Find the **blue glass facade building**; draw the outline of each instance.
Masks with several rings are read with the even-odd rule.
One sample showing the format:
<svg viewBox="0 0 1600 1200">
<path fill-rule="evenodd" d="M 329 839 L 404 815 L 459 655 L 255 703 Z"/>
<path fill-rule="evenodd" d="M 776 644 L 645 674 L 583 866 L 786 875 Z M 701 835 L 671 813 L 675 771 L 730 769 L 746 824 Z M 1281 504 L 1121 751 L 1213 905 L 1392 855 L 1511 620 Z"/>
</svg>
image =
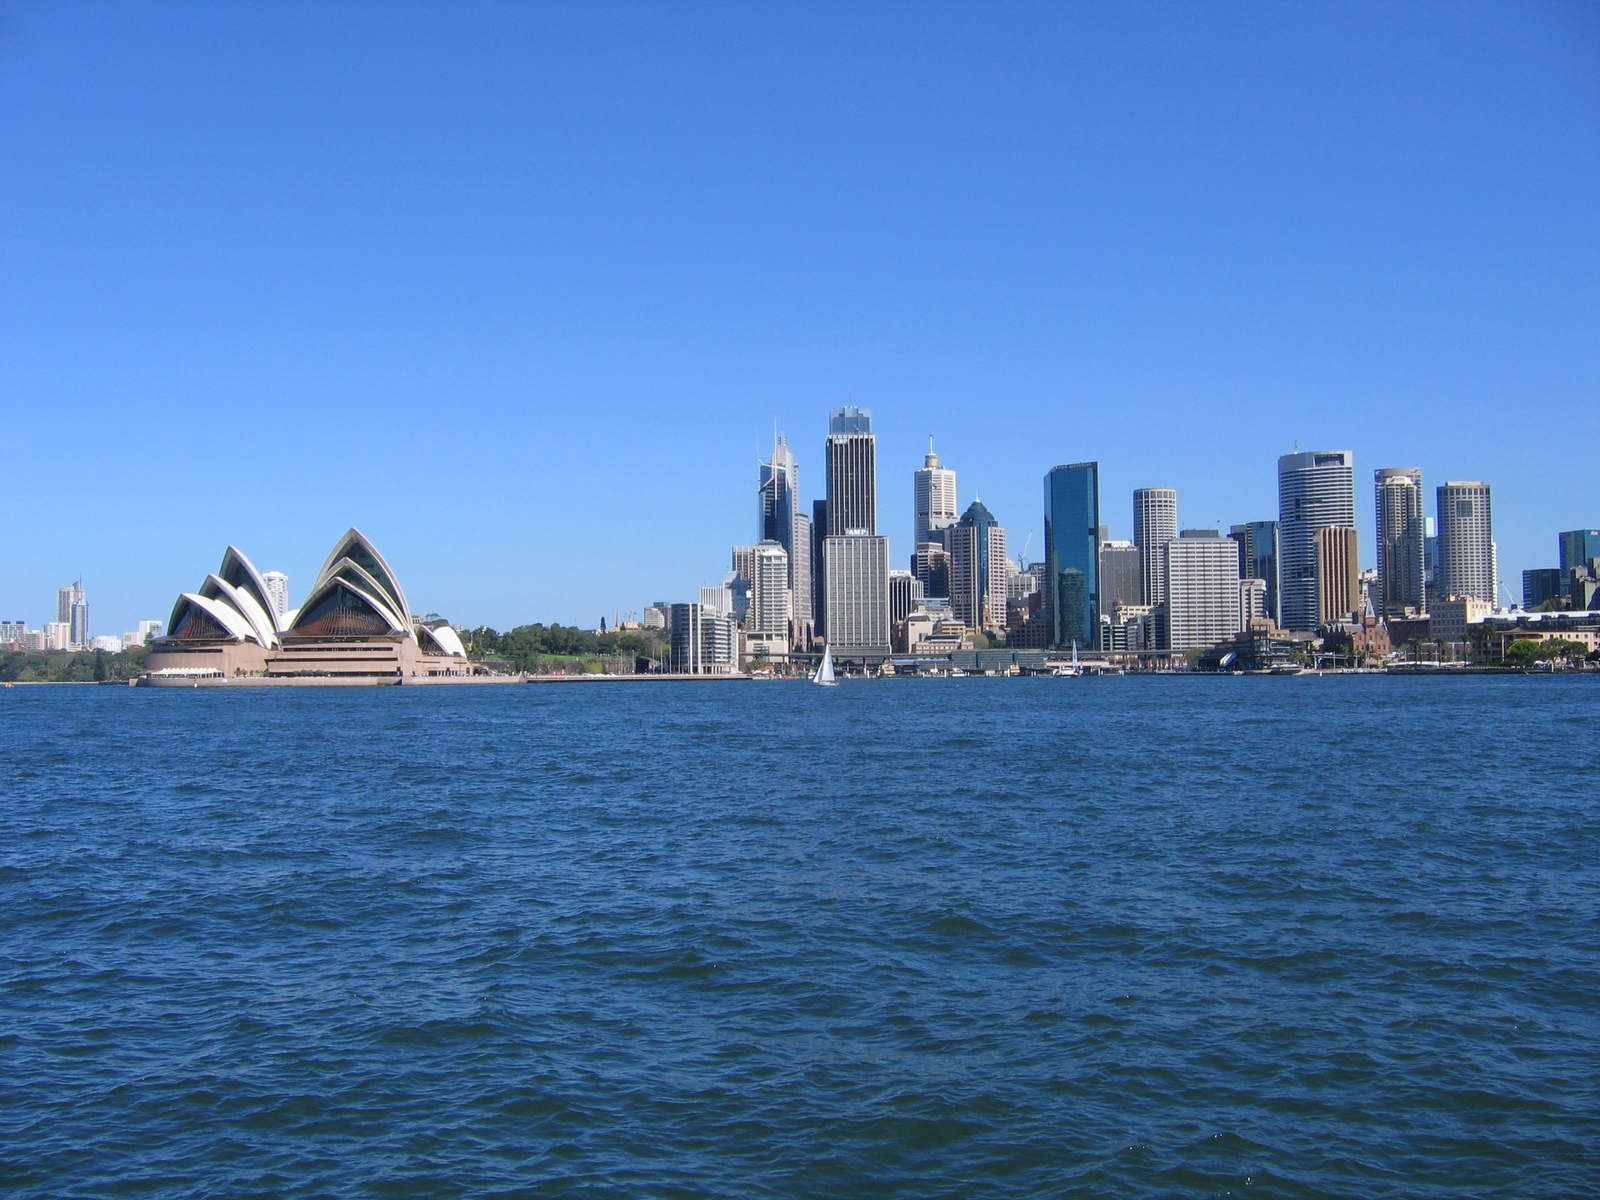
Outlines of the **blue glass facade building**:
<svg viewBox="0 0 1600 1200">
<path fill-rule="evenodd" d="M 1099 647 L 1100 631 L 1098 604 L 1099 528 L 1098 463 L 1092 462 L 1053 467 L 1045 477 L 1046 603 L 1048 607 L 1050 647 L 1065 650 L 1075 644 L 1082 649 Z"/>
</svg>

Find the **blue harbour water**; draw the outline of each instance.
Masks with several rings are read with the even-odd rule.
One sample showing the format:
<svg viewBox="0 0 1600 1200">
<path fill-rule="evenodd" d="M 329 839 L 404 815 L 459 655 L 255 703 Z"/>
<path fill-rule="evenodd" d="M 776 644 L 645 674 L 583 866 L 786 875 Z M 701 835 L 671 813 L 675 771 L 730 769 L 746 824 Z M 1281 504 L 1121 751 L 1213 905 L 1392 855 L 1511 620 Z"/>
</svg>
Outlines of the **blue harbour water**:
<svg viewBox="0 0 1600 1200">
<path fill-rule="evenodd" d="M 1163 678 L 848 682 L 832 691 L 795 684 L 654 684 L 233 692 L 53 686 L 1 691 L 0 1190 L 9 1196 L 1118 1197 L 1566 1197 L 1600 1192 L 1600 686 L 1583 678 Z"/>
</svg>

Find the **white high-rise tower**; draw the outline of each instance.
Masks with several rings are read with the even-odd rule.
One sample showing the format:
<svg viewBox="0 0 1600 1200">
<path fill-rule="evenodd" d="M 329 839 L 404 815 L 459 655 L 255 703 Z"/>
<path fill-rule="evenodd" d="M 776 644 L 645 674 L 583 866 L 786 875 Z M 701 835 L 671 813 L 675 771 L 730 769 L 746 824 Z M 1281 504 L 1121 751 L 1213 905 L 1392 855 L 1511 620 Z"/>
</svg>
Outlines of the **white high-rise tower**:
<svg viewBox="0 0 1600 1200">
<path fill-rule="evenodd" d="M 1283 627 L 1297 631 L 1314 631 L 1318 626 L 1320 617 L 1317 531 L 1330 527 L 1354 527 L 1353 453 L 1346 451 L 1322 451 L 1281 455 L 1278 464 L 1281 610 Z"/>
<path fill-rule="evenodd" d="M 932 535 L 957 523 L 959 517 L 956 472 L 941 466 L 930 436 L 929 448 L 924 467 L 914 473 L 914 530 L 913 549 L 935 539 Z"/>
</svg>

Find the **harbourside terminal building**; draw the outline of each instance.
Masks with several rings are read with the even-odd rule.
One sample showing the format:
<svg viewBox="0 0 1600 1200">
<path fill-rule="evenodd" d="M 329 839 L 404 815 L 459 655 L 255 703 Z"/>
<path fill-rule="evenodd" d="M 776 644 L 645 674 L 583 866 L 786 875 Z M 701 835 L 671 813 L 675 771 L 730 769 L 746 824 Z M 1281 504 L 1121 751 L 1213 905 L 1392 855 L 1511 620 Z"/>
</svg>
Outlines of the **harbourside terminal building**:
<svg viewBox="0 0 1600 1200">
<path fill-rule="evenodd" d="M 208 575 L 197 591 L 182 594 L 174 605 L 165 636 L 149 643 L 148 680 L 155 683 L 205 678 L 376 681 L 470 676 L 473 671 L 458 633 L 448 625 L 428 626 L 413 616 L 397 578 L 378 550 L 354 527 L 338 539 L 300 608 L 283 612 L 260 573 L 238 549 L 229 545 L 218 571 Z"/>
</svg>

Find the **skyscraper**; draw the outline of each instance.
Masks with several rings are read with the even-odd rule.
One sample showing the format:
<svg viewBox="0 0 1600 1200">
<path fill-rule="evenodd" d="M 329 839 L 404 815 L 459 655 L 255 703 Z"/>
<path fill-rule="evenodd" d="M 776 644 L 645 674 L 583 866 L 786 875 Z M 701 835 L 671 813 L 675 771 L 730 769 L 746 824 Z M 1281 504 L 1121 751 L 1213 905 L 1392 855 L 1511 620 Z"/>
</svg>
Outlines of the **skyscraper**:
<svg viewBox="0 0 1600 1200">
<path fill-rule="evenodd" d="M 1241 579 L 1259 579 L 1265 583 L 1263 610 L 1259 615 L 1269 618 L 1276 624 L 1281 624 L 1278 521 L 1262 520 L 1230 526 L 1229 537 L 1239 545 Z"/>
<path fill-rule="evenodd" d="M 267 571 L 261 577 L 267 593 L 267 597 L 275 614 L 280 618 L 286 617 L 288 610 L 288 578 L 285 573 L 277 571 Z"/>
<path fill-rule="evenodd" d="M 913 572 L 921 584 L 925 597 L 942 599 L 950 596 L 951 577 L 950 568 L 951 559 L 948 550 L 940 543 L 926 542 L 918 546 L 912 560 Z"/>
<path fill-rule="evenodd" d="M 877 534 L 875 479 L 875 438 L 872 432 L 870 410 L 844 406 L 831 412 L 826 448 L 828 536 Z"/>
<path fill-rule="evenodd" d="M 914 549 L 932 540 L 929 534 L 955 524 L 958 518 L 956 473 L 950 469 L 941 467 L 937 454 L 933 451 L 931 435 L 924 468 L 914 472 Z"/>
<path fill-rule="evenodd" d="M 976 630 L 1003 629 L 1006 625 L 1007 567 L 1005 533 L 986 506 L 975 499 L 951 532 L 950 593 L 951 614 L 960 623 Z"/>
<path fill-rule="evenodd" d="M 1382 468 L 1375 472 L 1376 551 L 1378 582 L 1377 615 L 1381 617 L 1402 617 L 1408 608 L 1419 614 L 1426 610 L 1426 529 L 1421 472 L 1419 468 Z"/>
<path fill-rule="evenodd" d="M 88 606 L 81 579 L 72 584 L 58 589 L 58 600 L 57 623 L 67 626 L 67 644 L 60 648 L 67 649 L 87 648 L 90 639 Z"/>
<path fill-rule="evenodd" d="M 877 536 L 875 444 L 870 410 L 848 406 L 830 411 L 826 450 L 827 495 L 822 546 L 822 580 L 817 589 L 826 600 L 820 618 L 836 657 L 843 653 L 857 653 L 867 658 L 887 654 L 890 642 L 888 591 L 888 539 Z"/>
<path fill-rule="evenodd" d="M 1050 646 L 1057 649 L 1098 647 L 1099 643 L 1099 547 L 1098 462 L 1089 462 L 1053 467 L 1044 477 L 1046 574 L 1044 601 Z"/>
<path fill-rule="evenodd" d="M 810 581 L 812 601 L 811 616 L 814 632 L 824 635 L 826 631 L 826 608 L 825 569 L 823 543 L 828 534 L 827 503 L 825 499 L 813 500 L 812 520 L 810 530 L 811 546 Z"/>
<path fill-rule="evenodd" d="M 1559 569 L 1565 581 L 1570 570 L 1584 568 L 1590 560 L 1600 558 L 1600 530 L 1576 530 L 1559 533 Z"/>
<path fill-rule="evenodd" d="M 1353 454 L 1348 451 L 1322 451 L 1282 455 L 1278 461 L 1279 505 L 1279 556 L 1281 623 L 1286 629 L 1309 632 L 1316 629 L 1320 616 L 1317 576 L 1317 530 L 1335 526 L 1354 526 Z"/>
<path fill-rule="evenodd" d="M 809 545 L 802 537 L 802 527 L 808 523 L 801 510 L 797 461 L 783 433 L 777 435 L 770 462 L 759 464 L 757 541 L 774 541 L 783 547 L 789 559 L 792 596 L 790 602 L 792 615 L 803 621 L 811 618 L 811 604 L 809 570 Z M 797 569 L 803 554 L 796 552 L 797 546 L 802 547 L 807 569 Z"/>
<path fill-rule="evenodd" d="M 1157 605 L 1164 599 L 1164 582 L 1163 549 L 1166 543 L 1178 536 L 1177 497 L 1175 489 L 1167 488 L 1141 488 L 1134 491 L 1134 542 L 1140 553 L 1142 600 L 1143 605 Z"/>
<path fill-rule="evenodd" d="M 1100 547 L 1098 614 L 1104 618 L 1112 615 L 1118 605 L 1141 605 L 1143 594 L 1139 550 L 1133 542 L 1101 539 Z"/>
<path fill-rule="evenodd" d="M 1355 526 L 1327 526 L 1316 530 L 1316 588 L 1319 626 L 1345 621 L 1361 609 L 1359 575 L 1358 535 Z"/>
<path fill-rule="evenodd" d="M 890 652 L 890 627 L 888 538 L 872 535 L 856 534 L 831 536 L 823 539 L 826 597 L 827 640 L 836 657 L 882 658 Z"/>
<path fill-rule="evenodd" d="M 1241 627 L 1241 594 L 1236 543 L 1212 530 L 1188 530 L 1166 544 L 1164 556 L 1164 614 L 1162 618 L 1164 648 L 1176 651 L 1207 649 L 1235 635 Z"/>
<path fill-rule="evenodd" d="M 1440 597 L 1469 597 L 1494 605 L 1496 598 L 1496 554 L 1493 542 L 1490 488 L 1481 481 L 1448 481 L 1437 489 L 1437 503 L 1439 562 L 1436 590 Z"/>
</svg>

